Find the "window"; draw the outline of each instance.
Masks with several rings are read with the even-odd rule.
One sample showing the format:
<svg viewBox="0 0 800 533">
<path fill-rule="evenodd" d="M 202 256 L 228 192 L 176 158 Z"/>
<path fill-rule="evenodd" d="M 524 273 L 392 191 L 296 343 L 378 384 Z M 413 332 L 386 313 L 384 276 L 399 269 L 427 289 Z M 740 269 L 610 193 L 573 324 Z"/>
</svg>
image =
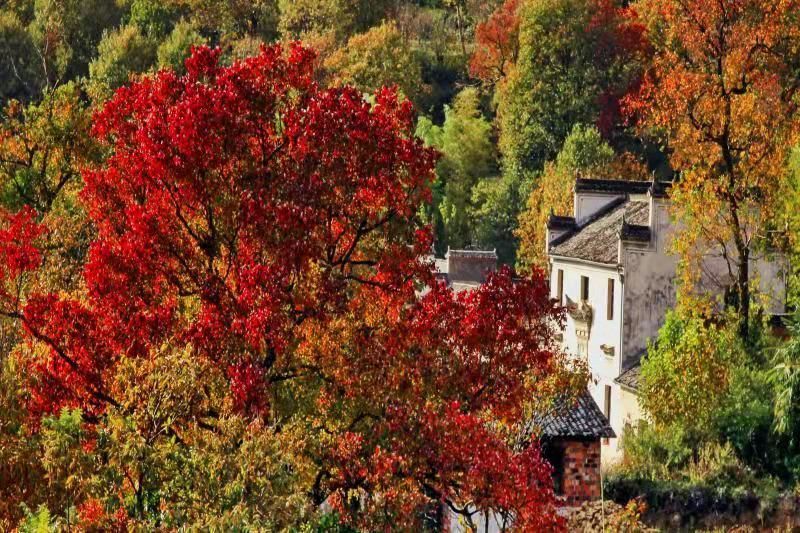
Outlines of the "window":
<svg viewBox="0 0 800 533">
<path fill-rule="evenodd" d="M 605 387 L 604 416 L 610 421 L 611 401 L 611 388 L 608 384 Z"/>
<path fill-rule="evenodd" d="M 589 278 L 586 276 L 581 276 L 581 300 L 589 300 Z"/>
<path fill-rule="evenodd" d="M 608 279 L 607 309 L 607 320 L 613 320 L 614 316 L 614 292 L 615 286 L 614 279 Z"/>
<path fill-rule="evenodd" d="M 577 355 L 580 357 L 587 357 L 588 355 L 588 342 L 579 339 L 577 345 Z"/>
<path fill-rule="evenodd" d="M 559 304 L 563 304 L 563 291 L 564 273 L 563 269 L 558 269 L 557 274 L 557 296 Z"/>
</svg>

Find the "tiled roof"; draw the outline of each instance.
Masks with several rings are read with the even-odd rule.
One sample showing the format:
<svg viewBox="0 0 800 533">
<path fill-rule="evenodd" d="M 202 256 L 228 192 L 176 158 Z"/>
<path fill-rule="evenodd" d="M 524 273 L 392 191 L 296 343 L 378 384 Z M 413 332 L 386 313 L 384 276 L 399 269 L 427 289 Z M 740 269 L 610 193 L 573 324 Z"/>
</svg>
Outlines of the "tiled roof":
<svg viewBox="0 0 800 533">
<path fill-rule="evenodd" d="M 574 192 L 597 192 L 617 194 L 638 194 L 645 195 L 650 189 L 653 182 L 647 181 L 638 181 L 616 180 L 577 178 L 575 185 Z"/>
<path fill-rule="evenodd" d="M 617 437 L 605 417 L 588 391 L 584 391 L 577 399 L 563 400 L 557 400 L 554 406 L 548 413 L 534 418 L 529 425 L 530 432 L 542 438 L 612 438 Z"/>
<path fill-rule="evenodd" d="M 638 363 L 621 373 L 614 381 L 624 387 L 634 390 L 638 390 L 639 383 L 641 375 L 641 365 Z"/>
<path fill-rule="evenodd" d="M 604 264 L 616 264 L 618 260 L 618 241 L 624 218 L 625 223 L 636 226 L 645 226 L 649 218 L 649 203 L 645 201 L 618 199 L 610 204 L 573 231 L 567 233 L 551 242 L 550 255 L 581 259 Z"/>
</svg>

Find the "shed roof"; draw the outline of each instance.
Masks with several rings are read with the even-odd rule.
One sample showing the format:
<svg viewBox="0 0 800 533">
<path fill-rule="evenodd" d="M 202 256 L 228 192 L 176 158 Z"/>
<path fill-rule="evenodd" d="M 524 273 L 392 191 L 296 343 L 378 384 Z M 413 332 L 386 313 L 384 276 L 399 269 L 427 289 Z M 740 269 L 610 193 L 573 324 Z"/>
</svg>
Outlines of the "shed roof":
<svg viewBox="0 0 800 533">
<path fill-rule="evenodd" d="M 641 367 L 640 363 L 637 363 L 621 373 L 614 381 L 620 385 L 635 391 L 638 390 L 641 374 Z"/>
</svg>

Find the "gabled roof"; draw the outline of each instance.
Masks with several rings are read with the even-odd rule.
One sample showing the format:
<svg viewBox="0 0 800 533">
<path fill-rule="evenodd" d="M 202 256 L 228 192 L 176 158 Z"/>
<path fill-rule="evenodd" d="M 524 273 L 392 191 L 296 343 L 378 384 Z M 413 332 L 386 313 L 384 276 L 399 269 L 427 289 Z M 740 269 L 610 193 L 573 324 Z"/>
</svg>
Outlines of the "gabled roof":
<svg viewBox="0 0 800 533">
<path fill-rule="evenodd" d="M 638 390 L 639 383 L 641 376 L 641 367 L 640 363 L 637 363 L 621 373 L 614 381 L 618 384 L 622 386 L 635 391 Z"/>
<path fill-rule="evenodd" d="M 574 438 L 578 439 L 595 438 L 612 438 L 616 436 L 608 421 L 588 391 L 584 391 L 577 398 L 556 400 L 554 407 L 545 414 L 535 417 L 529 425 L 529 431 L 541 438 Z"/>
<path fill-rule="evenodd" d="M 624 220 L 627 224 L 635 226 L 646 226 L 649 219 L 649 202 L 620 198 L 613 201 L 581 225 L 550 242 L 550 255 L 580 259 L 605 264 L 618 264 L 618 243 Z M 642 231 L 636 234 L 641 235 Z"/>
</svg>

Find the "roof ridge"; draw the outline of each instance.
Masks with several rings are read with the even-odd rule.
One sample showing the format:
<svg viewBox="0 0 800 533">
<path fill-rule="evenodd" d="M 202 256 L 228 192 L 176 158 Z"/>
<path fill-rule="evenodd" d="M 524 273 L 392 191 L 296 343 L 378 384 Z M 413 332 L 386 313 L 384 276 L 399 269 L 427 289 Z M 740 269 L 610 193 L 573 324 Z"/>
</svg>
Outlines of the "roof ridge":
<svg viewBox="0 0 800 533">
<path fill-rule="evenodd" d="M 574 187 L 575 192 L 592 192 L 618 194 L 646 194 L 651 187 L 652 182 L 648 180 L 624 180 L 596 178 L 577 178 Z"/>
</svg>

